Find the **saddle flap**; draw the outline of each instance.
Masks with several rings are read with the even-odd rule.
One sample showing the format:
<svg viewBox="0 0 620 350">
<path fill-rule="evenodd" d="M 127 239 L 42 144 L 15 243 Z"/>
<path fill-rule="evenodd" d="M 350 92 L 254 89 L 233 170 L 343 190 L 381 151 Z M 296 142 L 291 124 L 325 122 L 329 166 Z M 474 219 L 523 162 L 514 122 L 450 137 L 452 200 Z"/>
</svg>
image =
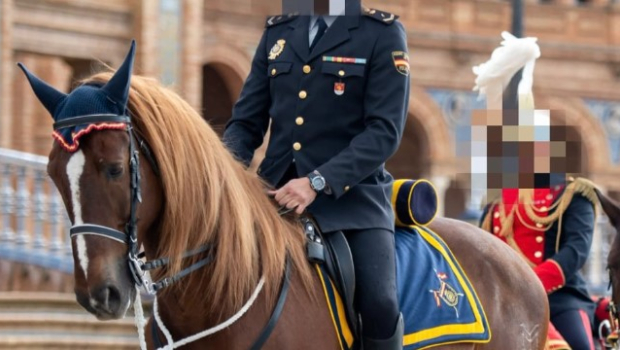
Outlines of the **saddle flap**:
<svg viewBox="0 0 620 350">
<path fill-rule="evenodd" d="M 330 277 L 334 282 L 338 291 L 342 298 L 345 308 L 346 314 L 350 327 L 354 334 L 358 335 L 356 311 L 353 305 L 355 289 L 355 276 L 354 265 L 351 251 L 347 241 L 342 231 L 338 231 L 321 235 L 325 246 L 326 253 L 325 266 Z"/>
</svg>

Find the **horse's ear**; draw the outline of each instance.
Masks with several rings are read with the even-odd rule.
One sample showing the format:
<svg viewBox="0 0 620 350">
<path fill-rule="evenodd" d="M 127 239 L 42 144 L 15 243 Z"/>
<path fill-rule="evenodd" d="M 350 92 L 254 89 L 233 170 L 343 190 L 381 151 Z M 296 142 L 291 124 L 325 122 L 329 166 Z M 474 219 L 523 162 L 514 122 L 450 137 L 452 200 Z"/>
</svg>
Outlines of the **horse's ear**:
<svg viewBox="0 0 620 350">
<path fill-rule="evenodd" d="M 600 203 L 603 210 L 608 217 L 610 222 L 614 227 L 614 228 L 618 228 L 618 224 L 620 224 L 620 205 L 616 202 L 610 198 L 604 195 L 600 190 L 595 188 L 595 191 Z"/>
<path fill-rule="evenodd" d="M 18 65 L 25 74 L 35 94 L 43 105 L 49 112 L 54 119 L 54 114 L 55 110 L 59 103 L 65 99 L 67 95 L 57 90 L 36 76 L 27 69 L 22 63 L 18 63 Z"/>
<path fill-rule="evenodd" d="M 135 40 L 132 40 L 131 46 L 125 60 L 121 66 L 110 80 L 102 89 L 106 94 L 109 97 L 121 105 L 126 106 L 128 99 L 130 83 L 135 55 L 135 47 L 136 45 Z"/>
</svg>

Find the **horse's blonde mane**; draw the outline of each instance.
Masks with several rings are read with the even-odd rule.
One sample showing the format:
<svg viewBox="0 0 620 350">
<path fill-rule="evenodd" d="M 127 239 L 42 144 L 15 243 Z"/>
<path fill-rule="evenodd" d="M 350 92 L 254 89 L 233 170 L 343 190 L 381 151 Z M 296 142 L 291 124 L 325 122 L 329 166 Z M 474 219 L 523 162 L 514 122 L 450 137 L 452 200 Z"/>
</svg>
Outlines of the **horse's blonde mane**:
<svg viewBox="0 0 620 350">
<path fill-rule="evenodd" d="M 246 170 L 233 157 L 207 122 L 186 102 L 176 93 L 164 87 L 154 79 L 134 75 L 131 80 L 129 107 L 133 125 L 150 146 L 161 171 L 160 179 L 165 197 L 157 254 L 161 257 L 171 257 L 172 263 L 166 275 L 176 274 L 182 267 L 180 258 L 184 252 L 208 243 L 217 245 L 215 259 L 208 268 L 208 275 L 197 271 L 184 278 L 180 286 L 192 285 L 184 291 L 184 298 L 193 298 L 197 304 L 211 312 L 228 315 L 240 309 L 257 285 L 261 275 L 265 277 L 265 291 L 272 303 L 277 295 L 285 265 L 286 253 L 290 255 L 293 270 L 300 276 L 306 287 L 310 285 L 312 271 L 305 257 L 304 240 L 300 226 L 282 219 L 265 192 L 265 187 L 257 175 Z M 105 83 L 112 77 L 112 73 L 99 73 L 85 80 L 86 83 Z"/>
</svg>

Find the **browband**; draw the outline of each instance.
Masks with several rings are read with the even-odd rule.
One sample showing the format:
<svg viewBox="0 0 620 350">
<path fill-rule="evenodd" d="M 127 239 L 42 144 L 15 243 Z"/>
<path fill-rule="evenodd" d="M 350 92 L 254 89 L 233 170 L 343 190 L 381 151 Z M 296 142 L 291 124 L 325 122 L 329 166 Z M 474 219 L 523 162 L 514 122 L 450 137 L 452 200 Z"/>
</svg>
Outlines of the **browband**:
<svg viewBox="0 0 620 350">
<path fill-rule="evenodd" d="M 122 116 L 114 114 L 93 114 L 91 115 L 86 115 L 77 117 L 69 118 L 54 123 L 53 126 L 55 130 L 79 125 L 88 124 L 92 124 L 94 118 L 98 122 L 107 122 L 126 123 L 130 123 L 130 118 L 127 116 Z"/>
</svg>

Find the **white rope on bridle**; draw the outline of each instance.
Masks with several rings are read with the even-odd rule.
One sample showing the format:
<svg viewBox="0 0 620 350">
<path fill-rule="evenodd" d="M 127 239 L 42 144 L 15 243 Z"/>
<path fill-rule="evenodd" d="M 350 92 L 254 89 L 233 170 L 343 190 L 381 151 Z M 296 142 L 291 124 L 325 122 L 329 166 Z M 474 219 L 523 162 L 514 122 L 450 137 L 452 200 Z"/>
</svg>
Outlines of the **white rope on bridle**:
<svg viewBox="0 0 620 350">
<path fill-rule="evenodd" d="M 191 336 L 185 338 L 175 343 L 169 331 L 165 326 L 159 314 L 158 309 L 157 296 L 154 300 L 153 311 L 154 318 L 159 328 L 165 336 L 167 345 L 157 350 L 169 350 L 177 348 L 218 332 L 230 326 L 242 317 L 250 308 L 256 300 L 265 283 L 264 277 L 261 277 L 259 283 L 251 296 L 244 306 L 239 311 L 226 321 L 218 325 Z M 142 305 L 140 293 L 140 289 L 136 287 L 137 294 L 134 303 L 135 323 L 138 331 L 140 346 L 142 350 L 147 350 L 145 334 L 145 329 L 146 322 Z"/>
</svg>

